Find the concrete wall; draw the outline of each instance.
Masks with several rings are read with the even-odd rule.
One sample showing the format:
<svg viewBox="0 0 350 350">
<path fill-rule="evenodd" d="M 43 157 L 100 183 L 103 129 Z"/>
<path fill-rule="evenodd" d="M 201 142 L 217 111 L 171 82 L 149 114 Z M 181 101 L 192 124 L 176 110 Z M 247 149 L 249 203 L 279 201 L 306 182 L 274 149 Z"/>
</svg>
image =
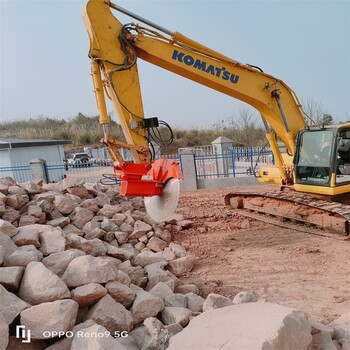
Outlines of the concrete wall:
<svg viewBox="0 0 350 350">
<path fill-rule="evenodd" d="M 206 179 L 198 179 L 197 182 L 197 188 L 199 189 L 222 188 L 233 187 L 248 186 L 252 186 L 263 185 L 253 176 L 245 176 L 243 177 L 224 178 Z"/>
</svg>

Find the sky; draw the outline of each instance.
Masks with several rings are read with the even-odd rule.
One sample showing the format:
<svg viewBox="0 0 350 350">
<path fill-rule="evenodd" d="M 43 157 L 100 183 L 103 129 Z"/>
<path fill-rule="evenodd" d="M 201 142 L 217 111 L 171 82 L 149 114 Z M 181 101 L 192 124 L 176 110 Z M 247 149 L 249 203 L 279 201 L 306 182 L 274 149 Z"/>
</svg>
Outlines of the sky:
<svg viewBox="0 0 350 350">
<path fill-rule="evenodd" d="M 266 1 L 190 1 L 113 0 L 119 5 L 172 31 L 177 31 L 239 62 L 252 64 L 261 67 L 265 72 L 285 81 L 296 93 L 301 101 L 311 100 L 324 106 L 325 112 L 331 114 L 335 121 L 350 120 L 350 0 Z M 88 38 L 81 15 L 86 2 L 78 0 L 12 1 L 0 0 L 0 122 L 42 117 L 66 119 L 76 116 L 80 112 L 88 116 L 98 115 L 90 74 L 90 62 L 87 56 L 89 47 Z M 157 67 L 138 60 L 145 115 L 158 117 L 173 126 L 188 128 L 204 128 L 236 115 L 246 104 Z M 127 23 L 132 20 L 117 12 L 113 11 L 121 22 Z M 108 109 L 116 119 L 112 106 L 108 104 Z"/>
</svg>

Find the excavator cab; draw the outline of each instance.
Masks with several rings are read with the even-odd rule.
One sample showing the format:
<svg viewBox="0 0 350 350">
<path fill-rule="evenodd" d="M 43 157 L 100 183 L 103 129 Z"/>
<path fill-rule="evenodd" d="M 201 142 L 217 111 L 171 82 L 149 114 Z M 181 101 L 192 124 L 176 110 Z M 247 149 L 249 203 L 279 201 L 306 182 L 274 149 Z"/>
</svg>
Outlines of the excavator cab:
<svg viewBox="0 0 350 350">
<path fill-rule="evenodd" d="M 350 130 L 349 126 L 345 127 L 332 125 L 328 126 L 308 126 L 298 133 L 297 140 L 295 157 L 294 158 L 295 184 L 307 186 L 319 186 L 333 188 L 345 185 L 349 185 L 350 181 Z"/>
</svg>

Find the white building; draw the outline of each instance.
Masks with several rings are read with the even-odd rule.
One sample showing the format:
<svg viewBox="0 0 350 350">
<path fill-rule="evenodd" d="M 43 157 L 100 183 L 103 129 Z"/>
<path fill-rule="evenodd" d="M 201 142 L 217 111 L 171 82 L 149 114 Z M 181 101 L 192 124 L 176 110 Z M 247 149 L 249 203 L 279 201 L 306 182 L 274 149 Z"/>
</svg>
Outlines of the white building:
<svg viewBox="0 0 350 350">
<path fill-rule="evenodd" d="M 20 182 L 31 180 L 31 175 L 29 167 L 29 163 L 31 160 L 39 158 L 45 160 L 47 164 L 62 164 L 65 158 L 64 145 L 71 144 L 71 141 L 63 140 L 22 139 L 8 138 L 0 138 L 0 177 L 10 176 Z M 50 177 L 50 181 L 57 181 L 61 179 L 61 174 L 59 174 L 53 178 Z"/>
</svg>

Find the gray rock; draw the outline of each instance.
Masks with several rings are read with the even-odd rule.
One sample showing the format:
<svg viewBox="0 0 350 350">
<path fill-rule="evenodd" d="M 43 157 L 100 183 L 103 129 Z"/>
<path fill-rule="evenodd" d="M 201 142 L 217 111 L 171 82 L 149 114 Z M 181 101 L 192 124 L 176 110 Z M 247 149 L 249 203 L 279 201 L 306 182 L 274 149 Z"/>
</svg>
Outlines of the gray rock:
<svg viewBox="0 0 350 350">
<path fill-rule="evenodd" d="M 203 311 L 203 307 L 205 300 L 204 298 L 196 294 L 192 293 L 188 293 L 186 294 L 187 304 L 187 308 L 193 312 L 201 312 Z"/>
<path fill-rule="evenodd" d="M 163 300 L 141 289 L 136 292 L 136 297 L 132 306 L 130 309 L 134 319 L 134 323 L 136 324 L 143 321 L 149 317 L 155 316 L 164 309 L 164 304 Z"/>
<path fill-rule="evenodd" d="M 118 274 L 118 270 L 115 264 L 110 260 L 99 257 L 95 257 L 87 255 L 85 256 L 81 256 L 74 259 L 70 262 L 63 276 L 62 275 L 62 280 L 66 283 L 68 287 L 77 287 L 86 284 L 94 282 L 99 283 L 105 283 L 116 278 Z"/>
<path fill-rule="evenodd" d="M 8 290 L 12 292 L 17 292 L 23 275 L 24 269 L 24 267 L 0 267 L 0 284 L 1 284 Z"/>
<path fill-rule="evenodd" d="M 189 309 L 181 307 L 165 307 L 163 311 L 162 312 L 161 317 L 164 324 L 169 325 L 174 323 L 178 323 L 183 327 L 185 327 L 189 322 L 189 318 L 192 314 L 192 313 Z"/>
<path fill-rule="evenodd" d="M 51 336 L 53 331 L 61 331 L 65 332 L 72 329 L 75 323 L 79 307 L 78 303 L 72 300 L 58 300 L 51 302 L 45 302 L 31 307 L 21 312 L 21 324 L 25 326 L 26 328 L 31 330 L 31 335 L 33 339 L 43 339 L 50 338 L 46 332 L 50 332 Z"/>
<path fill-rule="evenodd" d="M 72 249 L 57 253 L 54 253 L 44 258 L 41 262 L 49 269 L 53 272 L 60 277 L 62 277 L 67 267 L 72 260 L 79 256 L 82 256 L 86 254 L 82 251 L 77 249 Z"/>
<path fill-rule="evenodd" d="M 162 252 L 153 253 L 155 252 L 145 250 L 141 252 L 135 257 L 134 262 L 135 265 L 138 265 L 143 267 L 147 265 L 160 262 L 164 262 L 166 266 L 167 262 L 164 257 Z"/>
<path fill-rule="evenodd" d="M 216 349 L 228 350 L 237 349 L 268 349 L 272 350 L 289 349 L 306 349 L 311 340 L 311 327 L 305 313 L 273 303 L 255 302 L 257 303 L 245 303 L 205 312 L 191 320 L 190 324 L 182 331 L 171 338 L 168 350 L 191 349 L 211 350 Z"/>
<path fill-rule="evenodd" d="M 23 301 L 14 294 L 10 292 L 8 292 L 1 284 L 0 286 L 0 314 L 5 320 L 8 326 L 9 325 L 10 325 L 19 313 L 23 310 L 29 307 L 31 305 Z"/>
<path fill-rule="evenodd" d="M 155 317 L 151 317 L 146 319 L 143 323 L 147 331 L 150 336 L 146 338 L 144 343 L 142 349 L 147 350 L 165 350 L 168 345 L 168 340 L 169 338 L 168 331 L 164 328 L 162 323 Z"/>
<path fill-rule="evenodd" d="M 167 296 L 164 300 L 165 306 L 178 307 L 188 308 L 187 307 L 187 299 L 185 295 L 183 294 L 178 293 L 174 293 L 174 294 Z"/>
<path fill-rule="evenodd" d="M 4 233 L 5 234 L 10 237 L 12 237 L 17 234 L 18 230 L 18 228 L 17 228 L 10 223 L 10 222 L 0 219 L 0 232 Z"/>
<path fill-rule="evenodd" d="M 96 239 L 87 240 L 81 237 L 80 239 L 80 243 L 79 248 L 87 254 L 94 256 L 102 256 L 106 254 L 107 252 L 107 248 L 104 243 L 100 239 L 94 238 Z"/>
<path fill-rule="evenodd" d="M 60 217 L 55 219 L 54 219 L 47 222 L 47 224 L 52 226 L 55 227 L 59 227 L 63 228 L 70 223 L 70 218 L 68 217 Z"/>
<path fill-rule="evenodd" d="M 256 295 L 254 293 L 245 291 L 241 291 L 234 297 L 233 302 L 235 304 L 239 304 L 253 302 L 259 301 Z"/>
<path fill-rule="evenodd" d="M 233 302 L 228 298 L 218 294 L 212 293 L 210 293 L 207 297 L 205 301 L 203 306 L 203 310 L 204 312 L 219 308 L 223 308 L 224 307 L 233 305 Z"/>
<path fill-rule="evenodd" d="M 174 324 L 166 325 L 164 326 L 164 330 L 165 328 L 168 332 L 168 335 L 169 339 L 176 334 L 182 331 L 183 329 L 183 327 L 178 323 L 172 323 Z"/>
<path fill-rule="evenodd" d="M 117 240 L 120 245 L 127 243 L 129 234 L 128 232 L 118 231 L 114 233 L 115 236 Z M 121 215 L 123 215 L 122 213 Z"/>
<path fill-rule="evenodd" d="M 98 215 L 100 215 L 107 218 L 112 218 L 113 216 L 116 212 L 117 211 L 116 206 L 112 205 L 105 203 L 102 208 L 99 210 Z M 97 201 L 97 198 L 96 199 Z"/>
<path fill-rule="evenodd" d="M 36 251 L 24 249 L 23 250 L 17 249 L 19 250 L 14 251 L 9 257 L 5 259 L 4 265 L 7 266 L 19 266 L 26 267 L 29 263 L 33 262 L 37 262 L 40 259 Z M 25 247 L 29 247 L 27 246 L 22 246 Z"/>
<path fill-rule="evenodd" d="M 72 224 L 79 228 L 80 229 L 82 229 L 84 225 L 94 217 L 94 213 L 88 209 L 86 208 L 81 208 L 79 207 L 75 209 L 72 215 L 73 216 L 72 220 Z"/>
<path fill-rule="evenodd" d="M 65 250 L 65 246 L 66 242 L 65 240 L 65 236 L 61 228 L 59 227 L 52 227 L 48 225 L 47 225 L 46 229 L 41 232 L 40 233 L 40 240 L 41 246 L 39 250 L 46 256 L 51 254 L 61 252 Z"/>
<path fill-rule="evenodd" d="M 114 300 L 119 303 L 123 305 L 124 307 L 129 308 L 133 302 L 136 296 L 136 293 L 126 285 L 116 281 L 111 281 L 106 283 L 105 287 L 107 290 L 109 295 L 111 295 Z"/>
<path fill-rule="evenodd" d="M 142 348 L 146 342 L 147 344 L 149 341 L 150 336 L 145 326 L 141 325 L 136 327 L 128 334 L 135 340 L 138 346 L 138 349 L 142 349 Z"/>
<path fill-rule="evenodd" d="M 19 297 L 24 300 L 33 305 L 48 302 L 54 301 L 59 299 L 70 298 L 70 293 L 66 285 L 58 276 L 48 269 L 40 262 L 31 262 L 27 267 L 24 273 L 19 291 Z"/>
<path fill-rule="evenodd" d="M 163 282 L 159 282 L 150 290 L 149 291 L 150 293 L 164 300 L 165 299 L 168 297 L 173 295 L 174 294 L 172 290 L 169 286 L 169 285 Z"/>
<path fill-rule="evenodd" d="M 94 305 L 89 311 L 84 320 L 92 319 L 97 323 L 103 326 L 111 332 L 118 331 L 130 331 L 133 327 L 133 318 L 130 312 L 124 306 L 116 302 L 108 293 Z"/>
<path fill-rule="evenodd" d="M 132 266 L 129 260 L 122 262 L 118 267 L 121 271 L 125 272 L 129 277 L 132 283 L 133 283 L 139 286 L 144 284 L 147 282 L 147 278 L 144 271 L 142 267 L 138 266 Z"/>
<path fill-rule="evenodd" d="M 186 272 L 190 272 L 193 268 L 196 263 L 196 262 L 200 259 L 196 257 L 191 255 L 186 255 L 188 256 L 178 258 L 174 260 L 168 261 L 168 264 L 169 270 L 177 276 L 178 276 Z"/>
<path fill-rule="evenodd" d="M 183 246 L 179 244 L 171 242 L 169 245 L 169 247 L 174 254 L 175 254 L 176 258 L 185 257 L 187 255 L 186 248 Z"/>
<path fill-rule="evenodd" d="M 17 210 L 18 210 L 24 207 L 29 201 L 29 196 L 26 194 L 18 194 L 13 195 L 8 195 L 6 199 L 6 205 Z"/>
<path fill-rule="evenodd" d="M 101 284 L 95 283 L 90 283 L 76 288 L 71 291 L 71 295 L 72 299 L 76 301 L 79 305 L 80 307 L 84 307 L 92 304 L 107 294 L 107 290 Z"/>
<path fill-rule="evenodd" d="M 28 226 L 24 226 L 20 228 L 19 227 L 18 233 L 14 236 L 12 237 L 12 241 L 18 246 L 29 245 L 33 245 L 38 248 L 39 247 L 40 247 L 39 235 L 39 231 L 35 227 L 34 225 L 30 225 Z"/>
<path fill-rule="evenodd" d="M 163 252 L 164 258 L 168 261 L 175 260 L 176 258 L 176 257 L 172 250 L 168 247 L 166 247 Z"/>
<path fill-rule="evenodd" d="M 17 250 L 17 246 L 13 243 L 10 237 L 5 234 L 0 232 L 0 246 L 4 247 L 3 248 L 4 253 L 3 254 L 3 258 L 4 260 L 9 256 L 15 251 Z"/>
<path fill-rule="evenodd" d="M 29 205 L 28 208 L 28 215 L 30 215 L 34 216 L 38 218 L 40 218 L 41 215 L 43 211 L 42 210 L 40 206 L 36 205 Z"/>
<path fill-rule="evenodd" d="M 132 233 L 130 234 L 129 239 L 137 239 L 144 235 L 146 233 L 152 230 L 152 226 L 140 220 L 137 220 L 134 225 L 134 229 Z"/>
<path fill-rule="evenodd" d="M 147 247 L 153 251 L 157 252 L 162 251 L 167 247 L 167 242 L 166 242 L 159 238 L 155 237 L 151 237 L 148 243 L 147 242 Z"/>
<path fill-rule="evenodd" d="M 166 282 L 170 279 L 172 278 L 170 274 L 162 268 L 167 264 L 163 261 L 164 262 L 150 264 L 145 266 L 145 271 L 148 277 L 147 291 L 153 288 L 158 282 Z"/>
<path fill-rule="evenodd" d="M 125 244 L 121 247 L 115 247 L 111 245 L 107 244 L 107 254 L 123 261 L 128 260 L 132 260 L 138 253 L 138 252 L 133 246 L 129 244 Z"/>
</svg>

